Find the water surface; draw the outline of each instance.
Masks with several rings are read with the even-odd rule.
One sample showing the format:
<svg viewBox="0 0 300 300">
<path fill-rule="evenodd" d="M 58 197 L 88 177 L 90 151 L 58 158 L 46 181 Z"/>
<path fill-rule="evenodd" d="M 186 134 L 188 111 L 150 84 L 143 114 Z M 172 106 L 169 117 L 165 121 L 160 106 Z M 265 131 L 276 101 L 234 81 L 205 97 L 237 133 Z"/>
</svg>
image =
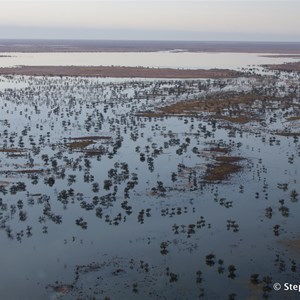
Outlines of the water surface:
<svg viewBox="0 0 300 300">
<path fill-rule="evenodd" d="M 129 66 L 134 67 L 138 66 L 151 67 L 190 68 L 210 69 L 214 68 L 237 69 L 244 68 L 255 65 L 289 62 L 296 61 L 292 58 L 275 58 L 265 57 L 258 53 L 209 53 L 201 52 L 197 53 L 191 52 L 172 52 L 162 51 L 160 52 L 118 52 L 80 53 L 5 53 L 1 55 L 12 57 L 0 57 L 0 67 L 9 67 L 23 65 L 37 66 L 41 65 L 58 66 L 56 65 L 67 66 L 112 66 Z M 265 52 L 263 55 L 267 55 Z"/>
</svg>

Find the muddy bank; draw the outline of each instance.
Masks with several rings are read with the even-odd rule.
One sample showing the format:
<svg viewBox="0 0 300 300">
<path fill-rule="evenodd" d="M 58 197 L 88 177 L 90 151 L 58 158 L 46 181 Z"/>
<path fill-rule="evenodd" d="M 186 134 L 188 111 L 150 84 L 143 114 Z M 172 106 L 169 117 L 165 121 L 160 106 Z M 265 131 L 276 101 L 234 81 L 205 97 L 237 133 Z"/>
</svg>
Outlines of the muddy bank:
<svg viewBox="0 0 300 300">
<path fill-rule="evenodd" d="M 198 69 L 191 70 L 183 69 L 161 68 L 130 67 L 106 66 L 34 66 L 24 66 L 17 68 L 0 68 L 0 74 L 5 75 L 17 75 L 40 76 L 77 76 L 100 77 L 117 77 L 156 78 L 231 78 L 240 76 L 242 73 L 236 71 L 225 69 L 212 69 L 208 70 Z"/>
</svg>

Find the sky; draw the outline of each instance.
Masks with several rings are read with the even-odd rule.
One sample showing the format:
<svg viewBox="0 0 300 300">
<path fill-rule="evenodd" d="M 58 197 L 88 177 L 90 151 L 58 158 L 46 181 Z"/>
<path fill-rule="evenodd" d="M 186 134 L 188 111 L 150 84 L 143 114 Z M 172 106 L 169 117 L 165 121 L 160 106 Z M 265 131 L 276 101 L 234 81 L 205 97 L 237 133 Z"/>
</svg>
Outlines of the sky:
<svg viewBox="0 0 300 300">
<path fill-rule="evenodd" d="M 235 41 L 293 41 L 300 42 L 300 0 L 264 1 L 254 0 L 250 1 L 242 0 L 234 1 L 224 0 L 216 1 L 212 0 L 208 1 L 199 0 L 189 1 L 184 0 L 178 1 L 169 0 L 165 1 L 156 0 L 148 1 L 143 0 L 135 1 L 98 0 L 90 1 L 60 1 L 56 0 L 48 1 L 44 0 L 28 1 L 0 0 L 0 38 L 9 39 L 27 38 L 32 39 L 91 39 L 166 40 L 189 40 L 222 41 L 226 40 Z"/>
</svg>

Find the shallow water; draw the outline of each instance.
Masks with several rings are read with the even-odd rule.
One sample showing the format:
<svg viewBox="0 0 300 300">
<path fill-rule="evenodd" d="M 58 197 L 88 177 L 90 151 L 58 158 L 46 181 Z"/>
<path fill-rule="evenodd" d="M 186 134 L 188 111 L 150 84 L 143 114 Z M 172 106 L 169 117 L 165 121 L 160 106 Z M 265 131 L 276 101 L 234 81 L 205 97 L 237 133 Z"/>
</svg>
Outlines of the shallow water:
<svg viewBox="0 0 300 300">
<path fill-rule="evenodd" d="M 162 51 L 160 52 L 119 52 L 79 53 L 2 53 L 4 57 L 0 57 L 0 67 L 10 67 L 23 65 L 38 66 L 42 65 L 57 66 L 57 65 L 64 66 L 112 66 L 129 66 L 134 67 L 138 66 L 149 67 L 191 68 L 209 69 L 214 68 L 236 69 L 245 68 L 255 65 L 256 66 L 263 64 L 276 64 L 296 61 L 292 58 L 278 58 L 264 57 L 269 54 L 251 53 L 210 53 L 201 52 L 197 53 L 191 52 L 170 52 Z"/>
<path fill-rule="evenodd" d="M 1 149 L 19 149 L 15 152 L 0 152 L 1 182 L 0 242 L 1 248 L 0 294 L 3 299 L 139 299 L 242 299 L 250 298 L 297 299 L 297 292 L 286 293 L 271 291 L 274 282 L 299 283 L 299 253 L 288 251 L 279 241 L 296 237 L 299 233 L 299 197 L 291 197 L 292 190 L 299 193 L 300 167 L 298 138 L 274 135 L 274 128 L 297 128 L 299 121 L 289 123 L 282 109 L 268 109 L 259 112 L 266 123 L 253 123 L 226 128 L 215 125 L 204 116 L 188 117 L 145 118 L 136 116 L 137 112 L 219 90 L 247 90 L 264 84 L 251 78 L 219 80 L 163 80 L 113 81 L 91 78 L 31 78 L 19 76 L 1 78 L 0 105 Z M 242 157 L 243 170 L 221 183 L 205 183 L 203 178 L 208 166 L 218 154 L 208 150 L 215 146 L 231 148 L 231 155 Z M 87 136 L 111 137 L 97 140 L 85 148 L 70 149 L 71 138 Z M 298 82 L 298 78 L 281 80 L 281 85 L 288 86 Z M 250 276 L 259 273 L 259 285 L 250 284 Z M 98 155 L 89 155 L 86 149 L 98 150 Z M 271 119 L 276 112 L 276 120 Z"/>
</svg>

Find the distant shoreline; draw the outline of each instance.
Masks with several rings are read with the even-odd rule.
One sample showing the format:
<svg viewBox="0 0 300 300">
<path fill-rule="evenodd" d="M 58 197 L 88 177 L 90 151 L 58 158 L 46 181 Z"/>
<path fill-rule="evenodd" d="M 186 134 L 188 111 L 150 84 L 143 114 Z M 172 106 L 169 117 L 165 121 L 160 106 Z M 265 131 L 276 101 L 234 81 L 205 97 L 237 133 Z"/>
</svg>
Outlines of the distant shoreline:
<svg viewBox="0 0 300 300">
<path fill-rule="evenodd" d="M 287 55 L 282 54 L 276 55 L 277 54 L 273 54 L 271 55 L 261 55 L 261 57 L 274 58 L 289 58 L 300 59 L 300 55 L 296 54 L 285 54 Z"/>
<path fill-rule="evenodd" d="M 278 54 L 300 54 L 300 42 L 252 42 L 196 41 L 149 41 L 112 40 L 28 40 L 0 39 L 0 53 L 19 52 L 29 53 L 44 52 L 147 52 L 168 51 L 181 52 L 179 51 L 192 52 L 220 52 L 243 53 L 255 53 Z"/>
<path fill-rule="evenodd" d="M 300 61 L 295 61 L 297 62 L 287 63 L 280 64 L 276 64 L 262 65 L 265 67 L 269 69 L 270 70 L 277 71 L 294 72 L 300 72 Z"/>
<path fill-rule="evenodd" d="M 161 68 L 131 67 L 107 66 L 94 66 L 90 67 L 82 66 L 23 66 L 16 68 L 0 68 L 0 75 L 13 75 L 36 76 L 69 76 L 100 77 L 106 77 L 129 78 L 131 77 L 136 78 L 176 78 L 180 79 L 197 78 L 233 78 L 241 76 L 242 73 L 237 71 L 225 69 L 212 69 L 208 70 L 198 69 L 183 69 Z"/>
</svg>

